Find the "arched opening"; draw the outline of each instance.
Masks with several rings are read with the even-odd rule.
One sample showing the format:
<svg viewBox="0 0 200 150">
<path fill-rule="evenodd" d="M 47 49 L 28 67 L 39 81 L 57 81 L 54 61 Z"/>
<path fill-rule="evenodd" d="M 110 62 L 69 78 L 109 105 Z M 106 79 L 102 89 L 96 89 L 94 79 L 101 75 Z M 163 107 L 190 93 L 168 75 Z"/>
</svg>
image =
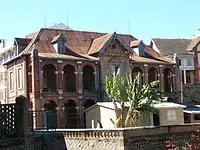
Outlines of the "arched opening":
<svg viewBox="0 0 200 150">
<path fill-rule="evenodd" d="M 87 91 L 88 92 L 92 92 L 94 90 L 95 86 L 95 81 L 94 70 L 91 66 L 87 65 L 85 67 L 84 65 L 83 72 L 83 90 Z"/>
<path fill-rule="evenodd" d="M 77 106 L 75 102 L 76 101 L 70 100 L 68 100 L 68 102 L 64 104 L 65 110 L 65 118 L 66 116 L 65 123 L 65 127 L 68 128 L 77 128 L 77 112 L 76 108 Z"/>
<path fill-rule="evenodd" d="M 158 79 L 158 73 L 157 69 L 152 67 L 152 69 L 151 67 L 148 71 L 148 82 L 150 83 L 154 81 L 157 81 Z"/>
<path fill-rule="evenodd" d="M 141 83 L 143 83 L 143 77 L 141 68 L 137 67 L 136 67 L 132 69 L 132 77 L 134 80 L 139 73 L 140 77 Z"/>
<path fill-rule="evenodd" d="M 173 90 L 173 78 L 171 69 L 167 68 L 165 69 L 164 70 L 164 92 L 172 92 Z"/>
<path fill-rule="evenodd" d="M 89 99 L 85 101 L 83 107 L 84 105 L 84 110 L 85 110 L 95 104 L 95 102 L 91 99 Z M 86 116 L 84 112 L 84 125 L 86 128 Z"/>
<path fill-rule="evenodd" d="M 66 65 L 64 68 L 64 90 L 67 92 L 76 92 L 76 83 L 75 68 L 71 65 Z"/>
<path fill-rule="evenodd" d="M 56 78 L 55 74 L 56 68 L 55 69 L 54 65 L 50 64 L 46 65 L 43 67 L 43 89 L 44 93 L 46 91 L 51 92 L 55 92 L 56 90 Z"/>
<path fill-rule="evenodd" d="M 57 106 L 55 102 L 51 100 L 47 100 L 49 101 L 45 101 L 44 106 L 44 123 L 46 128 L 49 129 L 55 129 L 57 126 L 57 115 L 56 108 Z"/>
</svg>

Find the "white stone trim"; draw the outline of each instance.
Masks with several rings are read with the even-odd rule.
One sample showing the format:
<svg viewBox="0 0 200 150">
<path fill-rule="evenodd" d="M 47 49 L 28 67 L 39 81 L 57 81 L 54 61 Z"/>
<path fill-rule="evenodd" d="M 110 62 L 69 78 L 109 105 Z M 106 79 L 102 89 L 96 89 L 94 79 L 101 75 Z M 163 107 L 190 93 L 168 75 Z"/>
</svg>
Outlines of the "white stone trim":
<svg viewBox="0 0 200 150">
<path fill-rule="evenodd" d="M 77 64 L 82 64 L 82 61 L 77 61 Z"/>
<path fill-rule="evenodd" d="M 57 63 L 63 63 L 63 60 L 57 60 Z"/>
</svg>

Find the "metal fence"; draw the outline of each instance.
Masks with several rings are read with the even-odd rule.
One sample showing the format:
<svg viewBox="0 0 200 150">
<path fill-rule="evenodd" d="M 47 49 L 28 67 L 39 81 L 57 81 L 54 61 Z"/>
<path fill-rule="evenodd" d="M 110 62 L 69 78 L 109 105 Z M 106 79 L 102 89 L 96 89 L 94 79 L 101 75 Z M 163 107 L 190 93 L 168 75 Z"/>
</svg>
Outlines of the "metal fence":
<svg viewBox="0 0 200 150">
<path fill-rule="evenodd" d="M 54 110 L 30 110 L 32 111 L 28 111 L 28 130 L 30 131 L 41 130 L 52 131 L 56 131 L 57 128 L 68 129 L 84 128 L 85 127 L 84 125 L 85 119 L 84 114 L 82 114 L 74 112 L 66 112 L 64 111 L 62 112 Z M 82 118 L 82 123 L 81 121 Z"/>
</svg>

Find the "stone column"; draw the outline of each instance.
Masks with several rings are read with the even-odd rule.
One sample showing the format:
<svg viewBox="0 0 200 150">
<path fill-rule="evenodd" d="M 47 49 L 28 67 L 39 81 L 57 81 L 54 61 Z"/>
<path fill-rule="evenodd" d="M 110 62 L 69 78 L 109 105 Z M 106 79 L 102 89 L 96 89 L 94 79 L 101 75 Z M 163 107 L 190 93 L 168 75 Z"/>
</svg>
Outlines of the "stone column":
<svg viewBox="0 0 200 150">
<path fill-rule="evenodd" d="M 78 107 L 77 111 L 79 118 L 78 128 L 84 128 L 84 111 L 83 100 L 83 96 L 79 96 L 78 99 Z"/>
<path fill-rule="evenodd" d="M 83 80 L 82 73 L 83 75 L 82 68 L 82 61 L 77 61 L 77 65 L 78 65 L 77 70 L 77 74 L 76 78 L 77 76 L 76 81 L 77 89 L 77 93 L 82 95 L 83 91 Z"/>
<path fill-rule="evenodd" d="M 56 115 L 57 121 L 57 128 L 60 128 L 60 107 L 58 107 L 60 106 L 56 107 L 56 114 L 57 116 Z"/>
<path fill-rule="evenodd" d="M 64 75 L 63 66 L 63 61 L 57 61 L 58 67 L 57 83 L 57 90 L 59 94 L 62 94 L 64 89 L 62 88 L 64 88 L 63 83 L 63 73 Z"/>
<path fill-rule="evenodd" d="M 175 92 L 176 90 L 176 66 L 174 64 L 173 68 L 173 72 L 172 75 L 173 87 L 172 85 L 173 89 L 172 91 Z"/>
<path fill-rule="evenodd" d="M 39 79 L 40 67 L 38 53 L 37 49 L 33 48 L 31 55 L 32 74 L 32 96 L 31 98 L 33 103 L 33 107 L 32 109 L 34 114 L 36 110 L 42 110 L 42 104 L 43 104 L 40 98 L 40 84 Z M 42 123 L 42 116 L 39 114 L 35 114 L 35 117 L 33 119 L 33 127 L 36 128 L 37 128 L 37 125 L 41 125 Z"/>
<path fill-rule="evenodd" d="M 95 64 L 95 73 L 94 71 L 95 79 L 95 88 L 97 92 L 99 89 L 99 82 L 100 84 L 99 79 L 99 66 L 97 61 Z"/>
<path fill-rule="evenodd" d="M 160 85 L 160 91 L 163 92 L 164 92 L 164 81 L 163 77 L 164 79 L 163 69 L 163 65 L 159 65 L 159 71 L 160 77 L 159 75 Z"/>
<path fill-rule="evenodd" d="M 65 108 L 62 104 L 60 107 L 59 115 L 60 123 L 60 128 L 65 128 L 66 119 L 65 112 Z M 62 99 L 59 100 L 61 101 L 64 99 L 60 100 Z"/>
<path fill-rule="evenodd" d="M 186 70 L 183 70 L 183 83 L 186 84 Z"/>
<path fill-rule="evenodd" d="M 43 91 L 43 70 L 41 70 L 40 73 L 40 93 L 44 92 Z"/>
<path fill-rule="evenodd" d="M 56 92 L 59 92 L 59 80 L 58 71 L 53 72 L 55 73 L 56 79 Z"/>
<path fill-rule="evenodd" d="M 144 83 L 147 84 L 148 82 L 148 64 L 144 64 Z"/>
</svg>

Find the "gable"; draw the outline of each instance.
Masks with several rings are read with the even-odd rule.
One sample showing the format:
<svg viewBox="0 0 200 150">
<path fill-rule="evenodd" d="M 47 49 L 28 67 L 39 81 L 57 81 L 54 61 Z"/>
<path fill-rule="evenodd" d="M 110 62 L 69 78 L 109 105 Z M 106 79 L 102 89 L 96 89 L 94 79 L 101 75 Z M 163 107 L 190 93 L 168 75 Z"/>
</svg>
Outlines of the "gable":
<svg viewBox="0 0 200 150">
<path fill-rule="evenodd" d="M 117 56 L 120 57 L 118 56 L 124 57 L 127 50 L 120 44 L 119 40 L 116 39 L 112 39 L 104 50 L 104 52 L 103 50 L 100 54 L 104 56 L 110 56 L 108 57 Z"/>
</svg>

